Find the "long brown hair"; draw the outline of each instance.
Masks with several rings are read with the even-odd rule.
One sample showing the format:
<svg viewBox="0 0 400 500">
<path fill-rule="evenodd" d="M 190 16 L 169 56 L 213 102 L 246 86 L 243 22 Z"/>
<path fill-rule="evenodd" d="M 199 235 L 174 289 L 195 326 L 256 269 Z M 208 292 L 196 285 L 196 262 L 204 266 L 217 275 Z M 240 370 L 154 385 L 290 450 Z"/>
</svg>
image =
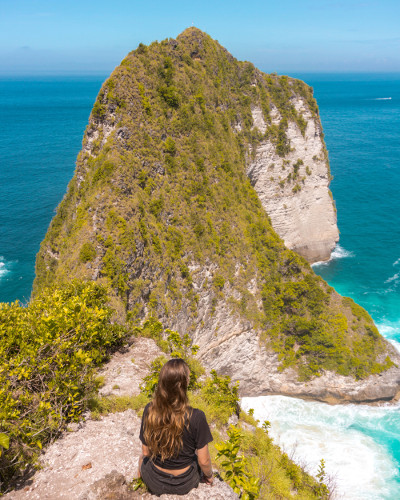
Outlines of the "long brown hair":
<svg viewBox="0 0 400 500">
<path fill-rule="evenodd" d="M 189 368 L 185 361 L 179 358 L 175 358 L 170 360 L 161 368 L 157 387 L 146 419 L 144 423 L 144 437 L 152 457 L 161 456 L 162 461 L 177 455 L 182 447 L 182 434 L 191 409 L 188 404 L 187 390 L 190 374 Z"/>
</svg>

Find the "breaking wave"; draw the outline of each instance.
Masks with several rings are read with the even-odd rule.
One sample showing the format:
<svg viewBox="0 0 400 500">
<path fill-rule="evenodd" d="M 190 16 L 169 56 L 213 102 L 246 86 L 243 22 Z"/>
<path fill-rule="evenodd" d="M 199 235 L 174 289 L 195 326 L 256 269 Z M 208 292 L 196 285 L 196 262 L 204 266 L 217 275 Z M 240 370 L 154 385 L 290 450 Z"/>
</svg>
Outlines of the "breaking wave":
<svg viewBox="0 0 400 500">
<path fill-rule="evenodd" d="M 385 283 L 389 283 L 393 282 L 397 283 L 399 279 L 399 273 L 397 273 L 395 274 L 386 280 L 385 279 Z"/>
<path fill-rule="evenodd" d="M 385 439 L 391 440 L 400 430 L 400 423 L 398 417 L 399 407 L 373 407 L 358 405 L 331 406 L 323 403 L 306 401 L 282 396 L 262 396 L 256 397 L 242 398 L 242 407 L 246 410 L 253 408 L 255 417 L 261 422 L 267 420 L 271 422 L 270 434 L 274 441 L 282 447 L 300 465 L 306 464 L 309 472 L 315 476 L 321 459 L 325 459 L 327 476 L 332 478 L 335 486 L 335 499 L 370 500 L 400 498 L 400 487 L 396 480 L 398 476 L 398 464 L 385 445 Z M 373 437 L 377 428 L 384 439 L 379 442 Z"/>
<path fill-rule="evenodd" d="M 331 256 L 329 260 L 325 261 L 320 261 L 313 264 L 311 265 L 314 266 L 321 266 L 329 264 L 329 262 L 340 259 L 354 257 L 354 253 L 345 249 L 341 246 L 337 244 L 331 254 Z"/>
<path fill-rule="evenodd" d="M 9 266 L 10 264 L 5 261 L 4 257 L 0 256 L 0 280 L 6 275 L 10 272 Z"/>
<path fill-rule="evenodd" d="M 331 260 L 338 259 L 352 257 L 354 257 L 354 253 L 346 250 L 338 244 L 337 244 L 331 255 Z"/>
</svg>

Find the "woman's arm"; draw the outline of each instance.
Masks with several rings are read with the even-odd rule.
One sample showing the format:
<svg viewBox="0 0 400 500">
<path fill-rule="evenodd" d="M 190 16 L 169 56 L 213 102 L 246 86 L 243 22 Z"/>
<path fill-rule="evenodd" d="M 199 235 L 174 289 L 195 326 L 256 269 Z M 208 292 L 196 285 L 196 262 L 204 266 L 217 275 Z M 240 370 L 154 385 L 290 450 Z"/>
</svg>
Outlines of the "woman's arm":
<svg viewBox="0 0 400 500">
<path fill-rule="evenodd" d="M 141 465 L 145 456 L 150 456 L 150 453 L 148 448 L 146 445 L 142 444 L 142 453 L 139 459 L 138 470 L 138 476 L 140 479 L 141 475 Z"/>
<path fill-rule="evenodd" d="M 204 475 L 205 482 L 210 485 L 213 484 L 213 474 L 210 453 L 209 454 L 208 444 L 202 448 L 197 450 L 198 460 L 199 465 Z"/>
</svg>

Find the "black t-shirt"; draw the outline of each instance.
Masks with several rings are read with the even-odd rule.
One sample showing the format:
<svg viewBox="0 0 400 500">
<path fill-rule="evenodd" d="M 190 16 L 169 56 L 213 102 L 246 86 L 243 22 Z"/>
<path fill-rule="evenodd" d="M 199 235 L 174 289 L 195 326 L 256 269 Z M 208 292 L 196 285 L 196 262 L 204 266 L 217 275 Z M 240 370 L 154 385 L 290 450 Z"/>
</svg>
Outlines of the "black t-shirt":
<svg viewBox="0 0 400 500">
<path fill-rule="evenodd" d="M 203 448 L 206 445 L 213 440 L 204 412 L 193 407 L 189 423 L 189 427 L 185 425 L 182 437 L 183 445 L 178 455 L 167 459 L 163 463 L 160 456 L 156 456 L 154 459 L 154 463 L 159 466 L 166 469 L 181 469 L 191 464 L 196 458 L 195 450 Z M 144 438 L 144 428 L 146 424 L 146 418 L 148 414 L 149 407 L 151 403 L 146 405 L 143 413 L 139 437 L 141 441 L 144 445 L 147 445 Z"/>
</svg>

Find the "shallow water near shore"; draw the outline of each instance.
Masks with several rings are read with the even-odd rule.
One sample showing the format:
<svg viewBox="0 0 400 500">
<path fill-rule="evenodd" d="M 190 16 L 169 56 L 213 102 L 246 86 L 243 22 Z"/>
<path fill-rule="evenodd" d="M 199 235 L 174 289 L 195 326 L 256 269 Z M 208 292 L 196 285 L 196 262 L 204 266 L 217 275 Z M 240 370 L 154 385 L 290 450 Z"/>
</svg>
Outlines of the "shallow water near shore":
<svg viewBox="0 0 400 500">
<path fill-rule="evenodd" d="M 331 187 L 338 211 L 340 242 L 329 262 L 315 265 L 314 270 L 344 295 L 350 296 L 369 311 L 381 332 L 396 346 L 400 345 L 400 227 L 398 219 L 400 211 L 400 75 L 294 75 L 312 85 L 318 102 L 334 179 Z M 28 300 L 34 275 L 35 257 L 57 205 L 60 201 L 73 174 L 76 159 L 92 105 L 106 75 L 68 78 L 0 79 L 0 226 L 2 233 L 0 244 L 0 301 Z M 361 499 L 400 499 L 400 411 L 399 407 L 331 406 L 279 396 L 245 399 L 243 407 L 255 409 L 256 419 L 272 421 L 271 435 L 290 452 L 297 442 L 295 457 L 302 463 L 308 463 L 314 472 L 321 458 L 326 459 L 327 471 L 337 475 L 338 490 L 345 492 L 344 498 Z"/>
<path fill-rule="evenodd" d="M 333 479 L 335 487 L 335 498 L 364 500 L 391 499 L 399 498 L 399 479 L 397 463 L 389 449 L 394 440 L 397 441 L 400 431 L 399 407 L 373 407 L 353 405 L 331 406 L 323 403 L 306 401 L 282 396 L 263 396 L 254 398 L 243 398 L 241 403 L 244 410 L 254 409 L 254 417 L 262 422 L 267 419 L 271 424 L 270 434 L 276 444 L 278 444 L 298 463 L 306 466 L 306 470 L 314 475 L 318 472 L 320 460 L 325 459 L 327 476 Z"/>
</svg>

